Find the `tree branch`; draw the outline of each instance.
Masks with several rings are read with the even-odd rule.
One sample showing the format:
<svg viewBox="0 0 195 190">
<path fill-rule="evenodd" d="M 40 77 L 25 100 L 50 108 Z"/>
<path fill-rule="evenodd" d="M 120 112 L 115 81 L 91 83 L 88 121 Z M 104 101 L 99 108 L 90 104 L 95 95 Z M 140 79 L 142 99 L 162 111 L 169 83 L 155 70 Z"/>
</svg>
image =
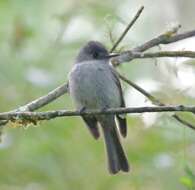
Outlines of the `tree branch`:
<svg viewBox="0 0 195 190">
<path fill-rule="evenodd" d="M 195 35 L 194 30 L 193 33 L 186 32 L 182 34 L 177 35 L 178 30 L 181 28 L 181 25 L 177 25 L 179 26 L 174 27 L 160 35 L 156 37 L 151 40 L 148 41 L 141 45 L 134 48 L 133 51 L 136 52 L 142 52 L 147 50 L 155 46 L 157 46 L 161 44 L 166 44 L 171 43 L 191 37 Z"/>
<path fill-rule="evenodd" d="M 86 110 L 81 112 L 79 111 L 58 110 L 57 111 L 37 112 L 9 112 L 1 113 L 0 116 L 0 120 L 6 120 L 13 121 L 18 120 L 31 121 L 48 120 L 53 119 L 58 117 L 71 116 L 91 115 L 114 114 L 134 113 L 156 112 L 189 112 L 194 113 L 195 111 L 195 106 L 187 106 L 180 105 L 176 106 L 163 106 L 153 107 L 155 106 L 149 107 L 145 107 L 125 108 L 115 108 L 104 110 Z"/>
<path fill-rule="evenodd" d="M 174 57 L 174 58 L 178 57 L 182 57 L 195 58 L 195 52 L 193 51 L 163 51 L 148 53 L 138 52 L 126 51 L 125 54 L 129 54 L 129 57 L 131 57 L 131 59 L 141 58 L 140 59 L 150 58 L 167 57 Z"/>
<path fill-rule="evenodd" d="M 179 34 L 176 34 L 180 26 L 178 26 L 169 31 L 168 31 L 149 41 L 131 50 L 124 52 L 123 52 L 119 55 L 113 58 L 112 61 L 114 65 L 118 65 L 124 62 L 130 61 L 136 58 L 144 58 L 165 57 L 187 57 L 194 58 L 194 52 L 188 51 L 166 52 L 142 53 L 142 52 L 147 50 L 155 46 L 157 46 L 161 44 L 167 44 L 175 42 L 191 37 L 195 36 L 195 30 L 190 31 Z M 63 84 L 63 85 L 50 92 L 50 93 L 27 104 L 9 112 L 6 114 L 13 114 L 20 113 L 21 115 L 21 111 L 33 111 L 40 108 L 49 103 L 53 101 L 62 95 L 67 92 L 68 88 L 67 84 Z M 121 40 L 118 40 L 117 46 L 120 42 L 124 37 L 129 29 L 127 29 L 122 35 Z M 142 10 L 141 8 L 139 12 L 138 10 L 137 16 L 132 20 L 136 20 L 139 16 Z M 0 122 L 0 126 L 5 124 L 7 123 L 6 119 L 5 119 Z M 130 24 L 127 28 L 132 26 L 135 22 L 136 21 L 132 21 L 133 24 Z"/>
<path fill-rule="evenodd" d="M 114 51 L 119 44 L 124 38 L 130 29 L 139 17 L 141 14 L 144 8 L 144 6 L 141 6 L 140 9 L 139 9 L 134 17 L 127 26 L 121 35 L 111 49 L 110 52 L 111 53 Z"/>
<path fill-rule="evenodd" d="M 117 71 L 115 72 L 118 74 L 119 78 L 125 82 L 129 85 L 136 89 L 138 91 L 150 100 L 154 105 L 161 106 L 165 106 L 165 104 L 161 103 L 158 99 L 142 88 L 133 82 L 128 79 L 124 76 L 122 75 Z"/>
<path fill-rule="evenodd" d="M 195 30 L 185 32 L 180 34 L 176 34 L 180 27 L 181 26 L 178 26 L 169 31 L 168 31 L 149 41 L 141 45 L 136 47 L 131 50 L 124 52 L 113 58 L 112 59 L 112 63 L 116 66 L 122 63 L 127 62 L 128 62 L 134 59 L 134 58 L 132 55 L 136 54 L 138 56 L 140 53 L 145 51 L 153 47 L 163 44 L 168 44 L 172 43 L 189 38 L 195 36 Z M 175 57 L 181 57 L 181 53 L 177 54 L 175 54 Z M 190 54 L 189 58 L 190 56 L 191 58 L 192 54 Z M 171 57 L 173 57 L 170 52 Z M 188 57 L 187 55 L 184 57 Z M 188 51 L 189 54 L 190 51 Z"/>
<path fill-rule="evenodd" d="M 18 108 L 17 111 L 33 111 L 38 109 L 42 107 L 55 100 L 59 97 L 63 95 L 68 92 L 68 85 L 69 84 L 65 83 L 63 84 L 50 92 L 47 94 L 25 105 Z"/>
<path fill-rule="evenodd" d="M 183 56 L 183 57 L 188 56 L 186 57 L 190 56 L 193 57 L 195 53 L 190 51 L 174 52 L 164 52 L 146 53 L 141 52 L 137 53 L 132 51 L 129 52 L 131 58 L 133 59 L 138 58 L 152 58 L 160 56 L 176 57 Z M 144 95 L 145 96 L 155 105 L 160 106 L 165 106 L 165 104 L 161 102 L 155 97 L 139 86 L 122 75 L 117 71 L 116 72 L 120 78 L 122 80 Z M 184 120 L 179 116 L 175 114 L 171 116 L 185 126 L 194 130 L 195 130 L 195 126 L 185 120 Z M 159 40 L 154 39 L 150 41 L 141 46 L 137 47 L 137 50 L 143 51 L 141 50 L 147 50 L 147 48 L 151 47 Z M 126 30 L 127 32 L 130 28 L 127 26 L 125 30 L 124 30 L 119 38 L 120 39 L 117 45 L 121 42 L 124 37 L 124 32 L 126 35 Z M 171 33 L 176 33 L 180 26 L 177 27 L 172 29 L 171 32 L 167 32 L 170 34 Z M 186 34 L 189 35 L 189 32 Z M 161 35 L 160 35 L 161 37 L 163 36 Z"/>
<path fill-rule="evenodd" d="M 143 89 L 139 86 L 125 77 L 126 76 L 121 75 L 117 70 L 116 72 L 120 78 L 121 79 L 128 84 L 138 91 L 149 99 L 154 105 L 159 106 L 165 106 L 167 105 L 161 102 L 155 97 L 149 93 L 145 90 Z M 185 126 L 194 130 L 195 130 L 195 126 L 185 120 L 184 120 L 179 116 L 175 114 L 173 115 L 172 116 L 172 117 Z"/>
<path fill-rule="evenodd" d="M 68 85 L 69 84 L 65 83 L 63 84 L 50 92 L 47 94 L 34 100 L 35 101 L 32 101 L 27 104 L 16 109 L 9 112 L 7 113 L 14 113 L 20 111 L 33 111 L 38 109 L 46 105 L 55 100 L 59 97 L 68 92 Z M 5 121 L 0 121 L 0 126 L 2 126 L 6 124 L 7 124 L 8 121 L 4 120 Z"/>
</svg>

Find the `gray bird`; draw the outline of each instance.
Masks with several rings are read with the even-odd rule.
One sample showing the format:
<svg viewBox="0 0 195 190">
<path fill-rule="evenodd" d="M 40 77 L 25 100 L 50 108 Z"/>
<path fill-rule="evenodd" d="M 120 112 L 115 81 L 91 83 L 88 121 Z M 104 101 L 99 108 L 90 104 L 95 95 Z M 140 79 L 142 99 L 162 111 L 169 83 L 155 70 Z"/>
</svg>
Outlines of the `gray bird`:
<svg viewBox="0 0 195 190">
<path fill-rule="evenodd" d="M 81 49 L 75 61 L 75 63 L 69 75 L 69 91 L 72 98 L 78 110 L 91 109 L 101 109 L 112 108 L 125 107 L 125 103 L 123 97 L 121 86 L 119 79 L 113 68 L 109 64 L 109 60 L 110 56 L 107 50 L 101 43 L 94 41 L 90 41 Z M 127 129 L 126 120 L 123 116 L 119 115 L 111 114 L 113 115 L 104 115 L 82 116 L 83 119 L 94 138 L 98 139 L 100 135 L 99 132 L 98 123 L 102 128 L 104 136 L 107 153 L 108 163 L 108 167 L 111 174 L 115 174 L 121 170 L 125 172 L 129 172 L 129 167 L 128 162 L 120 142 L 118 134 L 117 127 L 115 121 L 115 116 L 117 120 L 120 132 L 123 137 L 126 137 L 127 133 Z"/>
</svg>

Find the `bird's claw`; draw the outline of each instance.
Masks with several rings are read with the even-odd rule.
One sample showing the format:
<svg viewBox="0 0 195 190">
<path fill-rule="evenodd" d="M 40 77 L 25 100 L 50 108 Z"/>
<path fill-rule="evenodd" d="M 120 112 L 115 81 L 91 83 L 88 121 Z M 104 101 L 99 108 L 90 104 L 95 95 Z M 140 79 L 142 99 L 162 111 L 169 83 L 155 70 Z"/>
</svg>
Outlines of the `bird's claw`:
<svg viewBox="0 0 195 190">
<path fill-rule="evenodd" d="M 86 109 L 86 107 L 83 107 L 79 109 L 79 113 L 82 114 L 83 114 L 83 113 Z"/>
<path fill-rule="evenodd" d="M 108 108 L 108 106 L 104 106 L 101 110 L 103 112 L 107 110 Z"/>
</svg>

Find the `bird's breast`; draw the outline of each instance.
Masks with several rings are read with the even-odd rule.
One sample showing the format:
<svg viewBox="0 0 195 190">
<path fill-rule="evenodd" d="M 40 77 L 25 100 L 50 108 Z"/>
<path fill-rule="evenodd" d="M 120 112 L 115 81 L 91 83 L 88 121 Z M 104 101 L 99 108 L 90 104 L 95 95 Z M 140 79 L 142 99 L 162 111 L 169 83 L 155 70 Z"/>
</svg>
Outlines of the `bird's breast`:
<svg viewBox="0 0 195 190">
<path fill-rule="evenodd" d="M 119 90 L 113 79 L 112 74 L 110 71 L 109 65 L 104 64 L 96 62 L 90 63 L 92 62 L 87 62 L 89 63 L 76 64 L 73 68 L 69 76 L 69 79 L 70 93 L 74 100 L 78 108 L 85 107 L 91 109 L 100 109 L 106 107 L 118 107 L 120 104 L 120 98 Z"/>
</svg>

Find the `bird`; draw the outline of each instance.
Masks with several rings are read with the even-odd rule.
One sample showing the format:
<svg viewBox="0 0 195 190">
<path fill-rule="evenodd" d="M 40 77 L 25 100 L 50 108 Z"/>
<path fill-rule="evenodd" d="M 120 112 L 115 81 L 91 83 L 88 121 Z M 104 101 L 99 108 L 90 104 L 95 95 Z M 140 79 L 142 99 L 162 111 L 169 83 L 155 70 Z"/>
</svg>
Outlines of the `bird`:
<svg viewBox="0 0 195 190">
<path fill-rule="evenodd" d="M 121 86 L 119 78 L 114 69 L 109 63 L 111 56 L 105 46 L 101 43 L 97 41 L 89 41 L 81 48 L 74 62 L 74 64 L 68 76 L 69 92 L 77 109 L 81 111 L 81 112 L 86 109 L 96 109 L 105 110 L 109 108 L 114 108 L 125 107 L 125 103 Z M 127 137 L 127 123 L 126 118 L 122 115 L 117 114 L 97 115 L 80 115 L 93 137 L 97 140 L 100 136 L 100 129 L 102 130 L 107 154 L 108 169 L 111 174 L 115 174 L 120 171 L 127 172 L 129 171 L 129 166 L 128 161 L 120 141 L 119 132 L 123 137 Z"/>
</svg>

